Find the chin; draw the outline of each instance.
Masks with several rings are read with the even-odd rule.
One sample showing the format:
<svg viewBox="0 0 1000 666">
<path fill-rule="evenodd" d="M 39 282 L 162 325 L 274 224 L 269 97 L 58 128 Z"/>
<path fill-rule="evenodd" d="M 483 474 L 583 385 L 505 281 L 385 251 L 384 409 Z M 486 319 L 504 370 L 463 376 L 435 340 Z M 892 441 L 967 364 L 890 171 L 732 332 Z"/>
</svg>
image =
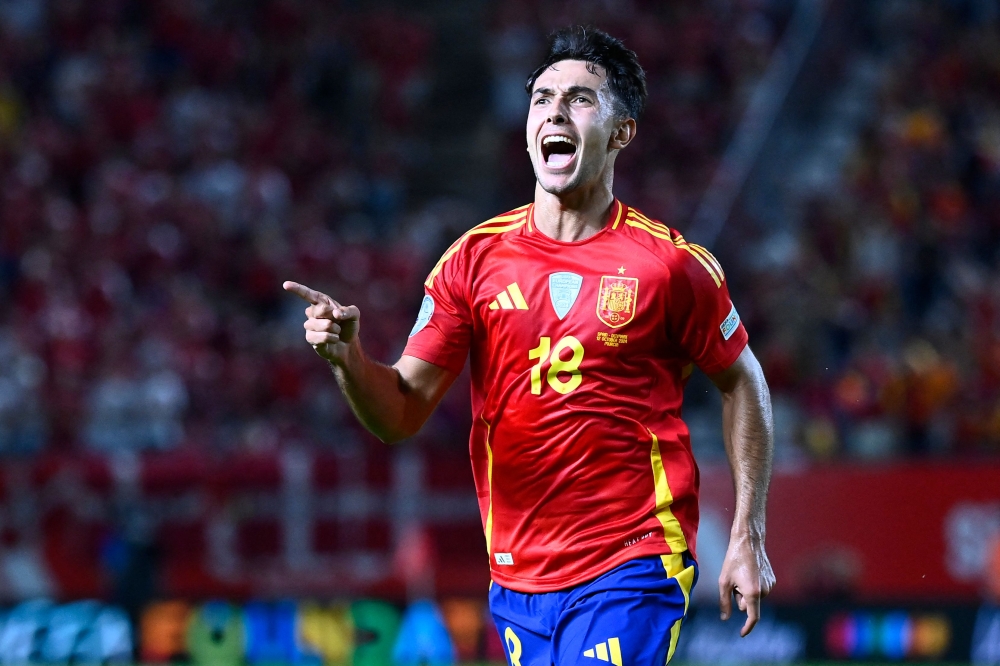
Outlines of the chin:
<svg viewBox="0 0 1000 666">
<path fill-rule="evenodd" d="M 541 188 L 548 193 L 557 196 L 568 194 L 578 189 L 581 184 L 579 174 L 572 174 L 562 177 L 554 177 L 550 176 L 540 177 L 536 174 L 536 178 Z"/>
</svg>

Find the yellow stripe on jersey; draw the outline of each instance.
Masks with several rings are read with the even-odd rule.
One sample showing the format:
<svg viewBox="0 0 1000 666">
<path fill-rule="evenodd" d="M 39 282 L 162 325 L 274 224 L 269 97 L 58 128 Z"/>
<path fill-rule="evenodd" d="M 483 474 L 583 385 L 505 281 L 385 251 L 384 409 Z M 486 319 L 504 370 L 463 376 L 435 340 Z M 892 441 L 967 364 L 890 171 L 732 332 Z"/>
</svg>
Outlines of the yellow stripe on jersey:
<svg viewBox="0 0 1000 666">
<path fill-rule="evenodd" d="M 481 415 L 483 422 L 487 425 L 486 446 L 488 458 L 488 487 L 490 495 L 488 512 L 484 528 L 487 551 L 492 565 L 492 552 L 491 548 L 493 516 L 492 497 L 492 468 L 493 464 L 492 457 L 492 450 L 489 443 L 490 425 Z"/>
<path fill-rule="evenodd" d="M 444 264 L 462 247 L 469 237 L 479 234 L 494 234 L 514 230 L 525 224 L 527 205 L 509 214 L 497 217 L 478 225 L 461 236 L 444 254 L 429 275 L 425 283 L 426 287 L 431 288 L 436 277 L 442 269 Z M 512 221 L 516 221 L 500 226 L 489 226 Z"/>
<path fill-rule="evenodd" d="M 639 219 L 633 216 L 631 212 L 626 216 L 625 223 L 629 226 L 644 230 L 656 237 L 670 241 L 676 244 L 675 240 L 667 231 L 663 231 L 651 226 Z"/>
<path fill-rule="evenodd" d="M 699 250 L 707 251 L 699 246 L 687 243 L 683 238 L 678 239 L 670 235 L 669 231 L 663 231 L 659 228 L 643 221 L 630 212 L 626 218 L 625 223 L 631 227 L 643 230 L 655 237 L 670 241 L 675 247 L 685 250 L 699 261 L 712 277 L 719 288 L 724 278 L 720 271 L 716 273 L 716 262 L 712 256 L 711 264 Z"/>
<path fill-rule="evenodd" d="M 686 244 L 686 249 L 693 250 L 701 255 L 710 262 L 719 278 L 724 281 L 725 277 L 721 265 L 710 251 L 703 247 L 694 243 L 687 242 L 681 234 L 674 232 L 671 238 L 672 242 L 679 247 Z M 650 219 L 637 211 L 632 211 L 636 218 L 645 223 L 648 227 L 671 235 L 671 230 L 665 225 L 661 223 Z"/>
<path fill-rule="evenodd" d="M 712 253 L 702 246 L 688 242 L 688 247 L 698 252 L 708 260 L 716 270 L 716 271 L 723 281 L 725 278 L 721 265 L 717 260 Z"/>
<path fill-rule="evenodd" d="M 655 495 L 655 515 L 663 527 L 664 537 L 672 552 L 678 553 L 688 550 L 687 543 L 680 525 L 670 508 L 673 499 L 668 480 L 663 464 L 657 436 L 651 431 L 647 429 L 652 439 L 651 458 Z"/>
<path fill-rule="evenodd" d="M 619 202 L 616 202 L 618 206 L 618 211 L 614 222 L 612 225 L 612 230 L 617 229 L 622 219 L 624 213 L 627 209 L 627 207 Z"/>
<path fill-rule="evenodd" d="M 496 217 L 490 219 L 476 226 L 479 227 L 494 223 L 499 223 L 513 220 L 527 213 L 528 209 L 532 207 L 532 204 L 526 204 L 522 206 Z"/>
<path fill-rule="evenodd" d="M 501 291 L 503 292 L 498 293 L 496 299 L 499 303 L 502 309 L 514 309 L 514 306 L 506 291 Z"/>
<path fill-rule="evenodd" d="M 666 233 L 670 232 L 669 228 L 661 222 L 655 221 L 635 209 L 630 209 L 629 213 L 633 218 L 646 223 L 650 226 Z"/>
<path fill-rule="evenodd" d="M 686 616 L 690 600 L 690 595 L 694 580 L 694 565 L 685 566 L 682 553 L 661 555 L 661 560 L 668 577 L 676 580 L 684 597 L 684 616 Z M 683 618 L 679 618 L 670 628 L 670 643 L 667 658 L 668 664 L 674 655 L 679 637 L 681 625 Z"/>
</svg>

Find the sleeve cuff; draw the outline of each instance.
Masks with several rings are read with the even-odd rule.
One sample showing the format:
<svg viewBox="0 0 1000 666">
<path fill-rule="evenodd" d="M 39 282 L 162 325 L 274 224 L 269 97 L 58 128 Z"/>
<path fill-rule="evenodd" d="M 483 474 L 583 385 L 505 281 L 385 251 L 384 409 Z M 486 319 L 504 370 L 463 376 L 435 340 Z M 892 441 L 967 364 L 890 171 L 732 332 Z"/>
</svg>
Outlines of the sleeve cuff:
<svg viewBox="0 0 1000 666">
<path fill-rule="evenodd" d="M 727 343 L 724 350 L 725 352 L 723 356 L 708 364 L 697 366 L 707 375 L 715 374 L 729 368 L 738 358 L 743 351 L 748 345 L 748 335 L 745 329 L 741 324 L 738 330 L 734 335 L 732 340 Z"/>
<path fill-rule="evenodd" d="M 411 342 L 404 349 L 403 354 L 417 358 L 447 370 L 456 374 L 460 374 L 465 366 L 466 357 L 456 358 L 452 355 L 449 355 L 438 350 L 431 349 Z"/>
</svg>

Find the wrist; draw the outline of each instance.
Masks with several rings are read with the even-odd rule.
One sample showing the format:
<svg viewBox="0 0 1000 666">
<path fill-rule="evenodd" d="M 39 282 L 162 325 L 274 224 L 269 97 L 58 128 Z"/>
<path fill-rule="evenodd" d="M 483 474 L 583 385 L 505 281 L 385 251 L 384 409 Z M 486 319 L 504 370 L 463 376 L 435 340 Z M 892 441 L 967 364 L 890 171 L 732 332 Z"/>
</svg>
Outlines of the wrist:
<svg viewBox="0 0 1000 666">
<path fill-rule="evenodd" d="M 732 525 L 730 538 L 733 541 L 745 540 L 755 544 L 764 543 L 766 532 L 763 521 L 747 520 L 741 520 L 737 518 Z"/>
<path fill-rule="evenodd" d="M 349 343 L 344 343 L 344 347 L 340 353 L 332 355 L 326 358 L 332 370 L 338 373 L 348 375 L 354 374 L 354 370 L 360 366 L 364 360 L 364 354 L 358 338 Z"/>
</svg>

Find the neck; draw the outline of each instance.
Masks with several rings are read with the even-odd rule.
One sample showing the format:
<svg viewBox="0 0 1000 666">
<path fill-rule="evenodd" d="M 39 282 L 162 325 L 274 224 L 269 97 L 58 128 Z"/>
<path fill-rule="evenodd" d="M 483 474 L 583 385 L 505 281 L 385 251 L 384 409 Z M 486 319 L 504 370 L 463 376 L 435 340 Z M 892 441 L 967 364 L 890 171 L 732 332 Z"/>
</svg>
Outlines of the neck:
<svg viewBox="0 0 1000 666">
<path fill-rule="evenodd" d="M 600 182 L 589 188 L 584 188 L 562 195 L 558 195 L 547 192 L 536 182 L 533 217 L 534 223 L 540 232 L 558 241 L 569 242 L 583 240 L 599 232 L 606 223 L 609 209 L 614 199 L 611 189 L 611 183 L 609 178 L 607 182 Z"/>
</svg>

